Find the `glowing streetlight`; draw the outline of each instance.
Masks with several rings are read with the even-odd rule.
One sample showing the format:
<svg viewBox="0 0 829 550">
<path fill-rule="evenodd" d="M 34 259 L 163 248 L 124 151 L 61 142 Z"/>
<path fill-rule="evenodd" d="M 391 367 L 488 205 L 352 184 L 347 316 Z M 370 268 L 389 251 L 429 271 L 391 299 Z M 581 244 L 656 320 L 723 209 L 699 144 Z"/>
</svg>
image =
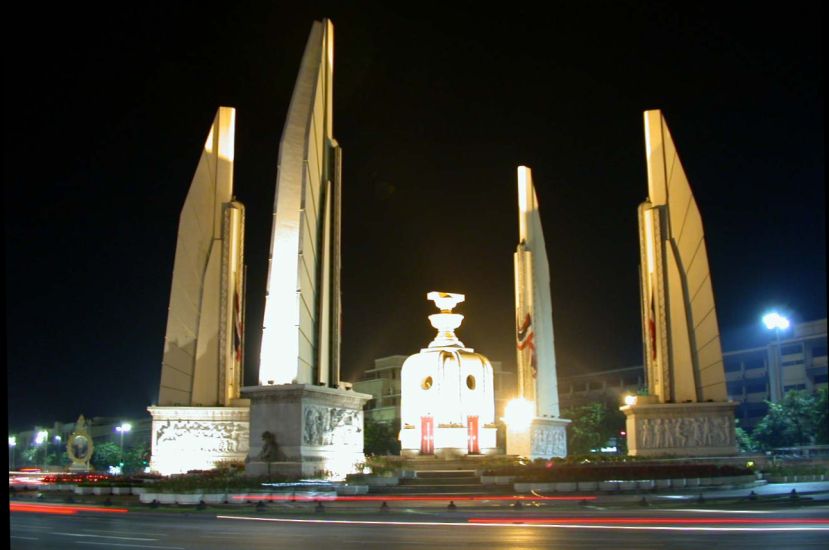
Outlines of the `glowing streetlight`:
<svg viewBox="0 0 829 550">
<path fill-rule="evenodd" d="M 531 424 L 535 414 L 535 404 L 522 398 L 518 398 L 509 402 L 505 409 L 504 421 L 511 430 L 527 430 Z"/>
<path fill-rule="evenodd" d="M 47 440 L 48 436 L 48 432 L 46 430 L 42 430 L 37 432 L 36 436 L 35 441 L 36 446 L 40 446 L 44 444 Z M 48 451 L 47 446 L 44 446 L 44 456 L 43 458 L 44 466 L 46 461 L 46 455 Z"/>
<path fill-rule="evenodd" d="M 761 318 L 768 330 L 786 330 L 790 325 L 790 321 L 784 316 L 775 311 L 773 311 L 766 314 Z"/>
<path fill-rule="evenodd" d="M 124 433 L 131 431 L 131 424 L 127 423 L 123 423 L 119 426 L 116 426 L 115 430 L 120 433 L 120 464 L 123 468 L 124 462 L 123 443 Z"/>
<path fill-rule="evenodd" d="M 771 397 L 774 402 L 782 397 L 780 390 L 780 370 L 782 363 L 782 352 L 780 340 L 780 331 L 788 329 L 790 325 L 790 320 L 776 311 L 771 311 L 762 316 L 762 321 L 768 330 L 773 330 L 775 334 L 775 340 L 776 346 L 771 347 L 777 349 L 771 356 L 771 361 L 776 365 L 775 374 L 769 373 L 770 387 L 772 393 Z"/>
<path fill-rule="evenodd" d="M 10 456 L 9 461 L 12 470 L 14 470 L 15 448 L 16 446 L 16 436 L 9 436 L 8 438 L 9 452 Z"/>
<path fill-rule="evenodd" d="M 637 401 L 637 397 L 638 396 L 629 394 L 624 396 L 624 401 L 625 405 L 630 406 L 636 405 Z"/>
</svg>

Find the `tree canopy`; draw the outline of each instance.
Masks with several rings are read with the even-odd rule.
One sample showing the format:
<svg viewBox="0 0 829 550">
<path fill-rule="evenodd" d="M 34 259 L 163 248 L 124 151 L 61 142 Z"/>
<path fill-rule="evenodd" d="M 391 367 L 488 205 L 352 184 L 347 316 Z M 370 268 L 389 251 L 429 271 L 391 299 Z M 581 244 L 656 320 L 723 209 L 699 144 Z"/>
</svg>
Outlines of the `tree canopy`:
<svg viewBox="0 0 829 550">
<path fill-rule="evenodd" d="M 827 389 L 823 388 L 814 394 L 810 394 L 804 391 L 788 391 L 780 402 L 768 402 L 768 414 L 757 424 L 752 433 L 752 437 L 761 449 L 766 450 L 779 447 L 799 446 L 829 443 L 827 436 Z"/>
</svg>

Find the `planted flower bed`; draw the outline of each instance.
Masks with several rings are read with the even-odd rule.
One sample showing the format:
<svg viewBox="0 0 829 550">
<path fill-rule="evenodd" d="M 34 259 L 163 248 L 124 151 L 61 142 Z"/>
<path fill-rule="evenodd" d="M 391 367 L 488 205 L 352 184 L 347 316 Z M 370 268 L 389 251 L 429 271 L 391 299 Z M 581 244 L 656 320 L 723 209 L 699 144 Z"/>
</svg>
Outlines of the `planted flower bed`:
<svg viewBox="0 0 829 550">
<path fill-rule="evenodd" d="M 680 478 L 717 478 L 753 475 L 753 470 L 743 467 L 728 465 L 698 464 L 670 464 L 622 463 L 620 464 L 587 464 L 581 465 L 569 464 L 551 465 L 540 467 L 533 465 L 510 467 L 484 472 L 488 476 L 514 476 L 517 482 L 554 482 L 605 481 L 616 480 L 620 481 L 657 480 Z"/>
<path fill-rule="evenodd" d="M 764 469 L 764 478 L 770 483 L 804 482 L 805 481 L 824 481 L 829 473 L 827 466 L 820 464 L 800 464 L 796 465 L 786 464 L 768 467 Z"/>
</svg>

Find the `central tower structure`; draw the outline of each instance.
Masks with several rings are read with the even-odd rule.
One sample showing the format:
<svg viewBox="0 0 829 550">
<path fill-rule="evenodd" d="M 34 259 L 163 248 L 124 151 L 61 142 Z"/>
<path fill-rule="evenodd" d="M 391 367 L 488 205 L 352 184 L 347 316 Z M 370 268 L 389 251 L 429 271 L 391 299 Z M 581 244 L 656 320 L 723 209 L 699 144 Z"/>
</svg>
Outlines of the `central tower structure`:
<svg viewBox="0 0 829 550">
<path fill-rule="evenodd" d="M 353 392 L 340 383 L 340 278 L 341 149 L 333 136 L 333 24 L 327 19 L 313 24 L 301 62 L 279 148 L 271 246 L 258 379 L 259 386 L 245 387 L 242 394 L 251 399 L 251 442 L 246 471 L 256 475 L 271 472 L 309 474 L 324 470 L 337 475 L 349 472 L 355 463 L 363 462 L 363 405 L 371 396 Z"/>
<path fill-rule="evenodd" d="M 493 454 L 497 452 L 495 423 L 493 369 L 488 359 L 460 342 L 453 331 L 460 326 L 464 316 L 451 310 L 465 300 L 465 295 L 434 291 L 427 294 L 427 299 L 434 301 L 440 312 L 429 316 L 430 323 L 438 331 L 433 341 L 418 353 L 407 358 L 401 369 L 401 454 L 405 456 L 435 455 L 441 459 L 467 455 Z"/>
</svg>

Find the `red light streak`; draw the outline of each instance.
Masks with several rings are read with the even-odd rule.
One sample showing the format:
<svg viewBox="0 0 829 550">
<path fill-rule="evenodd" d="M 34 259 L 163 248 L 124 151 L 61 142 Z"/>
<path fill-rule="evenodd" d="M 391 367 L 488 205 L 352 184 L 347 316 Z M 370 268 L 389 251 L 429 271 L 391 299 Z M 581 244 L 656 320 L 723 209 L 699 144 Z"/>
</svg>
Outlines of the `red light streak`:
<svg viewBox="0 0 829 550">
<path fill-rule="evenodd" d="M 129 511 L 124 508 L 107 508 L 91 506 L 68 506 L 52 504 L 42 504 L 28 503 L 10 502 L 9 507 L 10 512 L 17 512 L 38 513 L 64 515 L 73 515 L 79 512 L 125 513 Z"/>
<path fill-rule="evenodd" d="M 392 495 L 383 496 L 379 495 L 354 496 L 326 495 L 319 495 L 315 496 L 283 494 L 275 495 L 250 494 L 248 495 L 233 495 L 231 500 L 240 501 L 281 501 L 314 502 L 318 501 L 329 502 L 335 502 L 384 501 L 388 502 L 397 501 L 433 501 L 437 502 L 460 501 L 570 501 L 595 500 L 597 496 L 527 496 L 499 495 L 487 496 L 483 495 L 449 496 L 434 496 L 414 495 L 410 496 Z"/>
</svg>

